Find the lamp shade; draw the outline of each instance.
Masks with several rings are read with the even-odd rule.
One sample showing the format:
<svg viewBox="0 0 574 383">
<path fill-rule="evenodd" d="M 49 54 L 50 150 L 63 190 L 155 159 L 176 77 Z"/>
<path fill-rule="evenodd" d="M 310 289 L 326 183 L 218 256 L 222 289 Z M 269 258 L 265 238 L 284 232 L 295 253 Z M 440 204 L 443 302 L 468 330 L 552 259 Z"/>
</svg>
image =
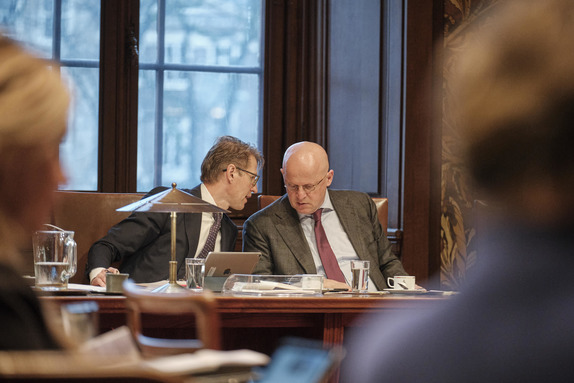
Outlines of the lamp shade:
<svg viewBox="0 0 574 383">
<path fill-rule="evenodd" d="M 177 189 L 174 182 L 172 188 L 119 208 L 116 211 L 157 212 L 196 213 L 202 213 L 206 212 L 217 213 L 228 213 L 228 211 L 206 202 L 201 199 L 181 190 Z"/>
</svg>

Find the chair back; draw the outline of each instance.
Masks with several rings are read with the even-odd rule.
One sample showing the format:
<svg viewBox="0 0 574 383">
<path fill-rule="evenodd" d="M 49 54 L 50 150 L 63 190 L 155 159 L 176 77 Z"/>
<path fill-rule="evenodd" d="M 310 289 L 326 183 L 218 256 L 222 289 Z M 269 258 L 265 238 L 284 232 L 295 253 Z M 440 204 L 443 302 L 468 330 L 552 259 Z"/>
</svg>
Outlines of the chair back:
<svg viewBox="0 0 574 383">
<path fill-rule="evenodd" d="M 88 252 L 93 243 L 104 236 L 112 226 L 128 216 L 130 212 L 117 212 L 116 209 L 141 199 L 145 194 L 131 193 L 101 193 L 59 191 L 56 194 L 56 205 L 52 214 L 51 223 L 65 230 L 71 230 L 75 232 L 74 238 L 77 244 L 77 272 L 69 281 L 73 283 L 90 283 L 85 275 Z"/>
<path fill-rule="evenodd" d="M 387 233 L 388 225 L 388 198 L 380 198 L 372 197 L 373 201 L 376 205 L 378 218 L 381 224 L 383 232 Z M 266 207 L 281 197 L 276 195 L 258 195 L 258 209 L 262 209 Z"/>
<path fill-rule="evenodd" d="M 135 284 L 130 280 L 126 280 L 123 285 L 127 311 L 127 323 L 138 346 L 144 357 L 179 354 L 193 352 L 203 348 L 221 350 L 221 329 L 220 320 L 214 295 L 208 291 L 198 294 L 186 289 L 181 289 L 182 293 L 164 293 L 152 292 Z M 170 339 L 151 337 L 142 333 L 144 328 L 142 321 L 143 314 L 164 315 L 187 315 L 191 314 L 195 315 L 196 339 Z"/>
</svg>

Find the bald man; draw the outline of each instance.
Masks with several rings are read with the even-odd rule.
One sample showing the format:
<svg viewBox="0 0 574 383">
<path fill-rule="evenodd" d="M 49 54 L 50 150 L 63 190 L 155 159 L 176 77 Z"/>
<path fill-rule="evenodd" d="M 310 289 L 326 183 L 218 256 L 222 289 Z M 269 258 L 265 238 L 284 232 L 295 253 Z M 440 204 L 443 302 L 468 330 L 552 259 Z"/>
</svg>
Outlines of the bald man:
<svg viewBox="0 0 574 383">
<path fill-rule="evenodd" d="M 319 274 L 326 275 L 317 247 L 315 239 L 313 213 L 322 208 L 321 222 L 345 280 L 338 282 L 327 278 L 325 287 L 348 287 L 351 282 L 350 261 L 358 259 L 370 261 L 370 272 L 369 291 L 387 289 L 386 278 L 407 274 L 398 258 L 391 252 L 391 245 L 382 229 L 377 216 L 377 210 L 372 200 L 367 194 L 353 191 L 343 191 L 327 190 L 333 180 L 334 172 L 329 166 L 327 153 L 320 145 L 309 142 L 299 142 L 288 148 L 284 155 L 281 171 L 287 193 L 274 203 L 254 214 L 244 223 L 243 236 L 243 250 L 261 252 L 262 256 L 254 271 L 257 274 L 290 275 L 299 274 Z"/>
</svg>

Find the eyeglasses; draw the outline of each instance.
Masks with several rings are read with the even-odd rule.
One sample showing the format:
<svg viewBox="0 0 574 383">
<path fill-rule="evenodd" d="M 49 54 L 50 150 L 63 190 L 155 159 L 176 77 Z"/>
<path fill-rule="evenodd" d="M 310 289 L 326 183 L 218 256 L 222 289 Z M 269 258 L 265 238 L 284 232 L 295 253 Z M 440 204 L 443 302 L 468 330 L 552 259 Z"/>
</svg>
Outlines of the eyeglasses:
<svg viewBox="0 0 574 383">
<path fill-rule="evenodd" d="M 290 192 L 296 192 L 301 188 L 302 188 L 304 192 L 308 194 L 314 191 L 321 182 L 327 177 L 328 173 L 328 171 L 323 178 L 319 181 L 313 185 L 309 184 L 305 185 L 297 185 L 285 184 L 285 188 Z"/>
<path fill-rule="evenodd" d="M 257 183 L 260 177 L 260 176 L 256 174 L 241 168 L 234 166 L 239 170 L 248 173 L 251 177 L 251 187 L 256 186 Z M 222 172 L 226 172 L 227 170 L 228 169 L 223 169 Z"/>
</svg>

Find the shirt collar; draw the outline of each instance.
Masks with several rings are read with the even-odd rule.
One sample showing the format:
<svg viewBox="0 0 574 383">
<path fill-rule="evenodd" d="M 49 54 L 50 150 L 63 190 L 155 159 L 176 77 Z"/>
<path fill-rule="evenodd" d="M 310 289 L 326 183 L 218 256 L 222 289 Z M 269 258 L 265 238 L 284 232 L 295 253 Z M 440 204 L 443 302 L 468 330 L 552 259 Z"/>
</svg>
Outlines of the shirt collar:
<svg viewBox="0 0 574 383">
<path fill-rule="evenodd" d="M 206 186 L 205 186 L 202 182 L 200 186 L 201 192 L 201 199 L 205 201 L 214 205 L 216 205 L 216 203 L 213 197 L 208 190 Z"/>
<path fill-rule="evenodd" d="M 325 197 L 323 202 L 320 206 L 319 208 L 322 208 L 324 212 L 328 211 L 332 211 L 335 209 L 334 208 L 330 199 L 329 193 L 329 189 L 327 189 L 325 195 Z M 300 221 L 301 220 L 308 218 L 313 218 L 312 214 L 305 214 L 297 213 L 299 217 Z"/>
</svg>

